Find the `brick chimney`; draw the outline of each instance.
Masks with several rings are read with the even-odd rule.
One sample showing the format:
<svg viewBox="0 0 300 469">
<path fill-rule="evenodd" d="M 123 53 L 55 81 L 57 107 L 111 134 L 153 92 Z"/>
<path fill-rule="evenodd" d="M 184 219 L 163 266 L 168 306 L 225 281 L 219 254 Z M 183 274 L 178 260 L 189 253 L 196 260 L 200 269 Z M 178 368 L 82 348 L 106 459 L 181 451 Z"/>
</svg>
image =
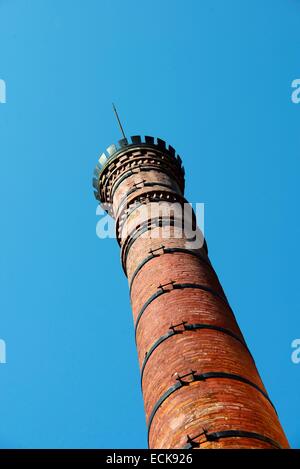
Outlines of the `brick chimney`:
<svg viewBox="0 0 300 469">
<path fill-rule="evenodd" d="M 233 313 L 208 256 L 207 246 L 199 230 L 195 230 L 193 211 L 183 218 L 183 208 L 188 206 L 184 196 L 184 171 L 180 157 L 162 140 L 147 136 L 143 139 L 139 136 L 132 136 L 130 142 L 122 138 L 118 146 L 112 145 L 102 154 L 96 167 L 93 183 L 96 197 L 116 221 L 116 232 L 121 251 L 121 263 L 128 278 L 139 362 L 141 371 L 141 381 L 148 432 L 148 443 L 150 448 L 288 448 L 288 443 L 281 426 L 275 409 L 266 391 Z M 183 228 L 183 222 L 187 220 L 188 229 Z"/>
</svg>

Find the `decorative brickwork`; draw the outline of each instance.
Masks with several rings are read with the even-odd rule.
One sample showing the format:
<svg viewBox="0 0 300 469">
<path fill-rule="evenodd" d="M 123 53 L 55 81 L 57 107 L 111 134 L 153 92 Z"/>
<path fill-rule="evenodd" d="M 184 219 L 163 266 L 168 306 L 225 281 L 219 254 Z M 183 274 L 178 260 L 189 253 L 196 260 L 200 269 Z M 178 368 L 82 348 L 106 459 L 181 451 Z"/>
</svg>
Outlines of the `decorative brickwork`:
<svg viewBox="0 0 300 469">
<path fill-rule="evenodd" d="M 288 443 L 280 424 L 274 407 L 265 389 L 218 278 L 209 260 L 206 243 L 194 249 L 189 236 L 183 231 L 180 221 L 180 209 L 186 202 L 184 198 L 184 172 L 180 158 L 176 155 L 175 150 L 160 139 L 135 137 L 129 142 L 124 138 L 118 147 L 113 145 L 102 155 L 96 168 L 93 182 L 96 197 L 116 220 L 117 239 L 121 249 L 121 262 L 128 278 L 135 330 L 150 448 L 288 448 Z M 164 208 L 175 204 L 171 217 L 166 216 Z M 157 208 L 160 215 L 149 219 L 149 210 L 153 213 Z"/>
</svg>

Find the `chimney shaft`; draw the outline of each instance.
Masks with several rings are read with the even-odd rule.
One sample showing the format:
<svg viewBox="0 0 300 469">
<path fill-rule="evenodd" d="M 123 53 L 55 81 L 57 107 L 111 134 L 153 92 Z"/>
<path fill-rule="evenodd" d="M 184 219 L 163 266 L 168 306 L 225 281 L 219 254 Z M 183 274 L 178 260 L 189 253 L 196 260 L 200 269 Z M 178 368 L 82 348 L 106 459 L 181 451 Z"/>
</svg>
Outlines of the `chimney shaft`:
<svg viewBox="0 0 300 469">
<path fill-rule="evenodd" d="M 133 136 L 130 143 L 124 138 L 118 147 L 113 145 L 99 158 L 100 166 L 96 166 L 94 184 L 96 197 L 116 220 L 117 237 L 121 250 L 121 260 L 129 284 L 146 417 L 149 448 L 288 448 L 288 443 L 280 424 L 274 407 L 268 395 L 216 274 L 209 259 L 205 241 L 197 244 L 182 227 L 182 208 L 187 205 L 184 196 L 184 172 L 181 161 L 172 147 L 166 145 L 163 140 L 146 137 Z"/>
</svg>

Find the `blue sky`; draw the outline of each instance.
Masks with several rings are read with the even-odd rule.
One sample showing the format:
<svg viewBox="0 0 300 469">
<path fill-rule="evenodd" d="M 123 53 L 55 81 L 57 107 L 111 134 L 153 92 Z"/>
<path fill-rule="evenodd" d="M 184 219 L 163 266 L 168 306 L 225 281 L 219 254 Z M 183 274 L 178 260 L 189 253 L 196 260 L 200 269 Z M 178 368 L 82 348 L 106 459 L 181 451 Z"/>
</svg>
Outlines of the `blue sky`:
<svg viewBox="0 0 300 469">
<path fill-rule="evenodd" d="M 118 246 L 114 239 L 101 240 L 96 237 L 96 205 L 91 184 L 92 171 L 99 155 L 109 144 L 120 138 L 111 109 L 111 101 L 117 103 L 127 133 L 159 136 L 173 145 L 183 158 L 186 171 L 186 196 L 192 202 L 205 202 L 205 232 L 212 260 L 291 443 L 296 448 L 300 443 L 300 366 L 291 362 L 291 341 L 300 337 L 298 281 L 299 251 L 299 139 L 300 105 L 291 103 L 291 81 L 300 77 L 300 5 L 298 0 L 186 0 L 153 0 L 149 2 L 114 0 L 0 0 L 0 78 L 6 81 L 8 102 L 0 105 L 0 142 L 1 160 L 0 183 L 1 216 L 0 293 L 0 338 L 6 341 L 8 363 L 0 365 L 0 446 L 4 448 L 146 448 L 146 432 L 127 283 L 120 266 Z"/>
</svg>

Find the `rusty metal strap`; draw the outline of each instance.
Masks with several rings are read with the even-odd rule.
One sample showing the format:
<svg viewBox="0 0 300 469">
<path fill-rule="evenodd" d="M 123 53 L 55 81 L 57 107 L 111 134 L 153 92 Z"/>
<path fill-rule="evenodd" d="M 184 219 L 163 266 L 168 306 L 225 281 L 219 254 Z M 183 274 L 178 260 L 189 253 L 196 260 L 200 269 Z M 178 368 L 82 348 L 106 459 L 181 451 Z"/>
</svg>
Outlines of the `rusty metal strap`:
<svg viewBox="0 0 300 469">
<path fill-rule="evenodd" d="M 173 290 L 180 289 L 190 288 L 195 289 L 199 289 L 207 292 L 219 298 L 231 309 L 226 298 L 225 297 L 209 287 L 205 285 L 193 283 L 174 283 L 172 290 L 168 290 L 160 289 L 155 293 L 145 302 L 140 311 L 137 317 L 135 325 L 135 335 L 136 337 L 137 328 L 140 320 L 143 314 L 147 307 L 151 304 L 153 300 L 164 294 L 169 293 Z"/>
<path fill-rule="evenodd" d="M 223 438 L 246 438 L 255 439 L 266 442 L 279 449 L 283 448 L 278 442 L 266 436 L 256 432 L 252 432 L 243 430 L 226 430 L 224 431 L 213 432 L 209 433 L 207 432 L 203 432 L 198 436 L 205 435 L 207 441 L 216 441 Z M 181 449 L 190 449 L 202 446 L 199 442 L 193 441 L 199 436 L 192 438 L 188 438 L 189 443 Z"/>
<path fill-rule="evenodd" d="M 129 251 L 135 241 L 144 233 L 154 228 L 168 226 L 178 227 L 183 228 L 183 220 L 176 218 L 170 220 L 170 218 L 157 217 L 155 218 L 146 220 L 135 228 L 128 236 L 122 246 L 122 266 L 125 273 L 127 276 L 126 266 L 126 262 Z"/>
<path fill-rule="evenodd" d="M 160 186 L 165 187 L 169 189 L 174 190 L 174 188 L 169 184 L 163 183 L 158 181 L 156 182 L 147 182 L 141 181 L 140 183 L 136 183 L 137 185 L 141 184 L 141 187 L 134 187 L 127 192 L 122 198 L 119 203 L 119 207 L 125 202 L 128 197 L 128 196 L 137 191 L 142 189 L 144 187 Z"/>
<path fill-rule="evenodd" d="M 132 288 L 133 282 L 136 276 L 146 263 L 155 257 L 158 257 L 164 254 L 181 253 L 182 253 L 196 257 L 204 263 L 214 271 L 214 270 L 209 260 L 205 259 L 206 258 L 199 253 L 198 253 L 186 248 L 161 248 L 163 252 L 162 254 L 151 255 L 147 257 L 138 265 L 133 274 L 130 281 L 129 287 L 130 293 Z"/>
<path fill-rule="evenodd" d="M 110 197 L 111 197 L 111 202 L 113 199 L 113 197 L 116 191 L 116 190 L 123 181 L 127 178 L 135 174 L 133 170 L 131 169 L 127 171 L 124 174 L 118 178 L 113 185 L 113 189 L 112 189 Z"/>
<path fill-rule="evenodd" d="M 188 203 L 186 199 L 178 193 L 164 190 L 152 189 L 135 196 L 130 202 L 129 205 L 122 203 L 119 204 L 116 216 L 117 222 L 116 227 L 116 231 L 118 235 L 118 242 L 120 245 L 120 235 L 124 225 L 130 215 L 136 210 L 140 207 L 153 202 L 160 202 L 164 201 L 170 203 L 170 197 L 174 200 L 171 202 L 177 202 L 183 205 L 186 203 Z M 196 227 L 196 219 L 193 211 L 193 222 Z M 146 183 L 143 185 L 152 185 L 152 183 Z M 134 189 L 135 192 L 138 189 Z M 153 184 L 157 185 L 158 183 Z M 205 239 L 204 242 L 205 245 Z"/>
<path fill-rule="evenodd" d="M 150 415 L 148 422 L 148 441 L 149 439 L 150 429 L 155 415 L 157 411 L 165 400 L 172 394 L 177 390 L 190 384 L 196 382 L 204 381 L 208 379 L 214 379 L 218 378 L 235 380 L 247 384 L 255 389 L 265 397 L 272 406 L 276 413 L 276 410 L 273 404 L 267 394 L 257 385 L 243 376 L 235 374 L 216 371 L 218 372 L 209 372 L 198 374 L 193 375 L 193 380 L 184 382 L 185 381 L 180 380 L 174 385 L 169 388 L 160 398 L 156 403 Z"/>
<path fill-rule="evenodd" d="M 126 223 L 131 214 L 138 208 L 142 206 L 145 206 L 150 203 L 157 202 L 178 203 L 184 206 L 184 204 L 188 203 L 186 199 L 180 194 L 170 190 L 160 189 L 159 190 L 155 189 L 150 189 L 137 195 L 130 200 L 130 202 L 123 203 L 123 205 L 119 205 L 116 215 L 117 223 L 117 232 L 121 232 L 125 223 Z M 192 214 L 193 218 L 193 226 L 197 227 L 196 226 L 196 219 L 194 211 Z M 205 239 L 204 244 L 205 246 Z"/>
<path fill-rule="evenodd" d="M 220 326 L 216 326 L 211 324 L 198 324 L 200 323 L 190 324 L 187 323 L 183 325 L 184 329 L 178 330 L 171 330 L 167 333 L 162 336 L 154 342 L 154 343 L 146 354 L 141 368 L 141 383 L 142 385 L 143 374 L 147 363 L 149 359 L 152 354 L 157 348 L 162 343 L 169 338 L 175 335 L 184 333 L 186 331 L 193 331 L 203 329 L 210 330 L 214 330 L 228 335 L 232 337 L 241 343 L 245 347 L 253 360 L 253 358 L 244 340 L 230 330 Z"/>
<path fill-rule="evenodd" d="M 184 331 L 180 331 L 170 330 L 170 331 L 162 336 L 151 346 L 149 350 L 146 354 L 141 368 L 141 385 L 142 383 L 143 375 L 145 367 L 150 357 L 154 351 L 159 345 L 170 337 L 171 337 L 180 333 Z"/>
<path fill-rule="evenodd" d="M 129 285 L 129 291 L 131 294 L 132 285 L 133 287 L 133 282 L 136 276 L 145 264 L 146 264 L 151 260 L 154 258 L 159 257 L 159 255 L 157 254 L 155 255 L 151 254 L 145 258 L 138 266 L 134 272 L 131 278 Z"/>
<path fill-rule="evenodd" d="M 168 168 L 166 167 L 158 167 L 154 164 L 145 164 L 140 168 L 140 172 L 151 171 L 149 170 L 154 170 L 161 173 L 168 174 L 171 172 L 173 176 L 181 190 L 183 193 L 184 183 L 180 181 L 180 180 L 172 170 L 168 172 Z M 121 182 L 135 172 L 135 170 L 139 169 L 138 167 L 134 167 L 128 171 L 121 176 L 119 181 L 118 177 L 113 184 L 111 195 L 112 199 L 114 195 L 117 188 L 121 183 Z M 125 177 L 121 180 L 124 174 L 128 175 Z M 131 170 L 131 174 L 130 173 Z"/>
</svg>

